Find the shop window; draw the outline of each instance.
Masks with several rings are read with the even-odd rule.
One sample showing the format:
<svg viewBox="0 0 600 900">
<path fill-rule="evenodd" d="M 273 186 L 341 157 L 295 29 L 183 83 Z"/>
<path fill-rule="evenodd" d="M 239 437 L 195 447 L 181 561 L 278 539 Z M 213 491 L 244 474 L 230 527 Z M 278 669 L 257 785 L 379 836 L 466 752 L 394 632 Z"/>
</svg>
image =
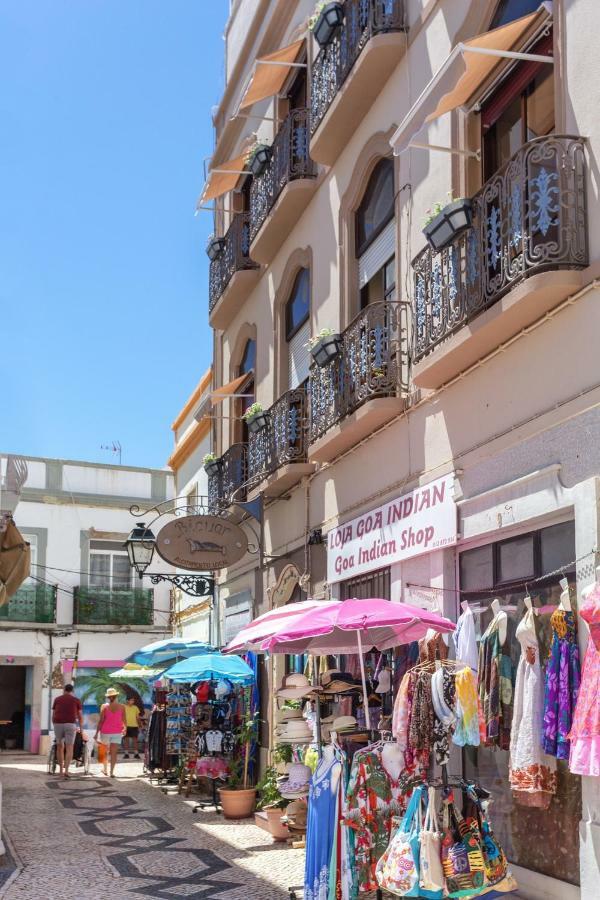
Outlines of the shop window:
<svg viewBox="0 0 600 900">
<path fill-rule="evenodd" d="M 511 539 L 461 553 L 459 558 L 461 599 L 469 602 L 475 614 L 479 632 L 484 633 L 493 616 L 490 606 L 493 598 L 498 597 L 508 618 L 507 641 L 515 671 L 520 655 L 520 646 L 515 635 L 516 626 L 525 614 L 524 598 L 528 589 L 536 607 L 556 608 L 560 595 L 559 575 L 550 573 L 562 568 L 571 586 L 575 584 L 575 524 L 570 521 Z M 557 764 L 558 786 L 548 811 L 514 804 L 508 778 L 509 753 L 500 749 L 468 748 L 463 750 L 464 775 L 493 790 L 494 800 L 492 814 L 494 830 L 510 861 L 517 865 L 572 884 L 579 884 L 579 822 L 581 818 L 581 779 L 568 771 L 567 762 L 559 760 Z M 535 618 L 541 660 L 547 659 L 551 642 L 550 614 L 545 612 Z"/>
<path fill-rule="evenodd" d="M 285 314 L 286 320 L 286 337 L 288 360 L 288 389 L 295 389 L 309 377 L 310 357 L 308 343 L 310 336 L 310 273 L 308 269 L 301 269 L 295 279 L 291 294 L 286 306 Z"/>
<path fill-rule="evenodd" d="M 132 572 L 127 554 L 122 549 L 122 545 L 117 542 L 92 541 L 90 545 L 89 568 L 89 587 L 105 590 L 129 590 L 132 585 Z"/>
<path fill-rule="evenodd" d="M 379 570 L 344 581 L 340 583 L 340 598 L 342 601 L 350 598 L 363 599 L 378 598 L 387 599 L 391 599 L 390 586 L 390 567 Z"/>
<path fill-rule="evenodd" d="M 536 11 L 540 5 L 540 0 L 501 0 L 493 17 L 490 29 L 496 28 Z"/>
</svg>

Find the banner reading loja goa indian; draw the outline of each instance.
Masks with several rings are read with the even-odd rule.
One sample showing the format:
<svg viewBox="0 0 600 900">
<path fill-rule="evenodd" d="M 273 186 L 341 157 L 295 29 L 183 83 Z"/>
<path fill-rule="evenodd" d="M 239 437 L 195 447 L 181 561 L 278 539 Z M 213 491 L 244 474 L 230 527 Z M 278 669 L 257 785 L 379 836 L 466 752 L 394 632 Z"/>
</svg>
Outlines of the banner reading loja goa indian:
<svg viewBox="0 0 600 900">
<path fill-rule="evenodd" d="M 328 533 L 327 579 L 329 583 L 345 580 L 436 549 L 455 544 L 457 540 L 457 518 L 456 507 L 452 494 L 454 482 L 454 473 L 427 484 L 340 526 Z"/>
</svg>

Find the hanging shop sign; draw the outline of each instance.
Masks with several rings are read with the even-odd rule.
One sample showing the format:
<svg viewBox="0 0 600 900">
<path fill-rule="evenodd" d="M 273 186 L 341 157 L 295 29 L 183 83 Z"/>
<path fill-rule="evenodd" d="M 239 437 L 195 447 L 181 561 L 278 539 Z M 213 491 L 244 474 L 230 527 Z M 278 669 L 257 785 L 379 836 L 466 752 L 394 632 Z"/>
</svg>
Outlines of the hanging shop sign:
<svg viewBox="0 0 600 900">
<path fill-rule="evenodd" d="M 272 609 L 287 604 L 291 598 L 293 593 L 301 578 L 301 574 L 297 566 L 292 563 L 288 563 L 282 570 L 275 584 L 267 591 L 270 597 Z"/>
<path fill-rule="evenodd" d="M 160 556 L 167 562 L 179 568 L 200 572 L 220 570 L 228 567 L 242 559 L 248 549 L 247 536 L 241 527 L 222 517 L 210 515 L 180 517 L 166 524 L 157 535 L 156 548 Z"/>
<path fill-rule="evenodd" d="M 450 474 L 420 487 L 329 532 L 328 537 L 327 570 L 329 584 L 340 581 L 457 543 L 457 513 L 453 495 L 454 475 Z"/>
</svg>

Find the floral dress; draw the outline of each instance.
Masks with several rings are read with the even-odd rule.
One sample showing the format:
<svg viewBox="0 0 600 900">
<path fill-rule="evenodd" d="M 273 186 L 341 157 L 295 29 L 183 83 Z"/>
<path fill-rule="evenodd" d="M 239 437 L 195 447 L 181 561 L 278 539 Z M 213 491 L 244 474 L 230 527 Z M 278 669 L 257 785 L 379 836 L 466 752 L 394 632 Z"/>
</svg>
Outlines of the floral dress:
<svg viewBox="0 0 600 900">
<path fill-rule="evenodd" d="M 504 750 L 509 750 L 513 695 L 513 666 L 509 655 L 504 653 L 499 634 L 500 619 L 496 615 L 481 638 L 478 679 L 478 689 L 485 726 L 485 745 L 496 746 Z M 508 636 L 504 644 L 509 645 Z"/>
<path fill-rule="evenodd" d="M 580 690 L 578 696 L 571 730 L 569 736 L 571 743 L 569 762 L 570 771 L 575 774 L 599 777 L 600 773 L 600 586 L 596 585 L 584 599 L 579 610 L 581 618 L 589 624 L 590 633 L 584 661 Z"/>
<path fill-rule="evenodd" d="M 570 749 L 569 734 L 580 685 L 580 660 L 575 616 L 573 612 L 557 608 L 551 616 L 552 642 L 547 663 L 544 700 L 542 746 L 546 753 L 559 759 L 568 759 Z"/>
<path fill-rule="evenodd" d="M 327 900 L 329 887 L 329 871 L 336 834 L 341 763 L 335 757 L 323 756 L 310 782 L 306 845 L 304 900 Z"/>
</svg>

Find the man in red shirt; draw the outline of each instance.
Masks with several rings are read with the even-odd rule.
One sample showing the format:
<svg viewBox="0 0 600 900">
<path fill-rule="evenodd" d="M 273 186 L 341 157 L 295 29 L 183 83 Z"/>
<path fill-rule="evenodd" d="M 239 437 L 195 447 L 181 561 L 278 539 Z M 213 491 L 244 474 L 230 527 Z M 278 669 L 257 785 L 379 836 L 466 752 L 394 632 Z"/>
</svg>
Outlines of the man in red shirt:
<svg viewBox="0 0 600 900">
<path fill-rule="evenodd" d="M 81 701 L 73 693 L 73 684 L 68 684 L 64 686 L 63 694 L 53 700 L 52 715 L 53 728 L 57 744 L 57 754 L 61 775 L 66 778 L 70 777 L 68 771 L 73 755 L 73 749 L 78 723 L 83 735 L 83 718 Z"/>
</svg>

